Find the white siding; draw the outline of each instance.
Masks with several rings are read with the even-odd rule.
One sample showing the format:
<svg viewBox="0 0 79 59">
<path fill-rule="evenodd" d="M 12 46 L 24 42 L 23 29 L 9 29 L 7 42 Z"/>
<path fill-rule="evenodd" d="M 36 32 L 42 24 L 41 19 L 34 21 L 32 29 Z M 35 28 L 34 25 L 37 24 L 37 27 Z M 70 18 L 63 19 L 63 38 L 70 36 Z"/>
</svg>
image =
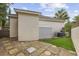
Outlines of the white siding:
<svg viewBox="0 0 79 59">
<path fill-rule="evenodd" d="M 50 37 L 52 36 L 53 37 L 54 36 L 56 32 L 60 32 L 63 27 L 64 27 L 64 23 L 60 22 L 53 22 L 43 21 L 39 21 L 39 27 L 46 27 L 51 28 L 52 35 L 51 33 L 49 34 L 51 34 Z M 46 36 L 41 34 L 39 30 L 39 35 L 42 35 L 43 38 L 43 36 L 45 37 Z M 46 37 L 47 35 L 46 39 L 48 37 L 49 38 L 47 34 Z M 47 30 L 46 32 L 48 33 Z M 41 38 L 40 36 L 39 38 Z"/>
<path fill-rule="evenodd" d="M 39 27 L 39 37 L 40 39 L 47 38 L 51 38 L 53 36 L 52 29 L 51 27 Z"/>
<path fill-rule="evenodd" d="M 18 16 L 18 40 L 21 41 L 27 41 L 38 40 L 39 38 L 39 31 L 38 22 L 39 18 L 38 15 L 34 15 L 28 14 L 24 13 L 26 14 L 22 13 L 19 13 Z"/>
<path fill-rule="evenodd" d="M 53 31 L 59 32 L 62 28 L 63 26 L 64 28 L 64 23 L 58 22 L 53 22 L 43 21 L 39 21 L 39 27 L 51 27 L 52 28 L 52 32 Z"/>
<path fill-rule="evenodd" d="M 11 17 L 10 20 L 10 37 L 17 37 L 18 35 L 18 19 L 16 18 Z"/>
</svg>

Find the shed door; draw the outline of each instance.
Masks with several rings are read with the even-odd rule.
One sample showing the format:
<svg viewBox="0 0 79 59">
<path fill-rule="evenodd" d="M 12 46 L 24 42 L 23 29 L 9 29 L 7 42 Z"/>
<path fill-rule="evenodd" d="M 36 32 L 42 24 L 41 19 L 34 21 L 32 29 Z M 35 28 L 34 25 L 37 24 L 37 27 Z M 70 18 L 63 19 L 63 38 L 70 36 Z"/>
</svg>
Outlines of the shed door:
<svg viewBox="0 0 79 59">
<path fill-rule="evenodd" d="M 50 27 L 39 27 L 39 37 L 40 39 L 47 38 L 51 38 L 52 36 L 52 28 Z"/>
</svg>

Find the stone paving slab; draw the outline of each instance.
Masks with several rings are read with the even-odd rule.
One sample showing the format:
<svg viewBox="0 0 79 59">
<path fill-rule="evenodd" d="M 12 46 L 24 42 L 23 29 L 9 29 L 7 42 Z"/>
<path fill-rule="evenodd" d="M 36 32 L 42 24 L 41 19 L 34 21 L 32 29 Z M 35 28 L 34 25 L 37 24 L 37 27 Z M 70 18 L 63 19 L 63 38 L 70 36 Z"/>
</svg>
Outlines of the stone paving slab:
<svg viewBox="0 0 79 59">
<path fill-rule="evenodd" d="M 23 41 L 25 42 L 17 41 L 12 41 L 8 38 L 2 38 L 4 39 L 0 39 L 0 55 L 3 56 L 1 55 L 5 56 L 9 56 L 7 55 L 12 56 L 76 56 L 76 52 L 70 51 L 60 47 L 57 47 L 51 44 L 38 41 L 29 41 L 27 42 Z"/>
<path fill-rule="evenodd" d="M 60 48 L 60 51 L 59 56 L 74 56 L 74 54 L 73 53 L 69 53 L 71 52 L 63 48 Z"/>
<path fill-rule="evenodd" d="M 18 53 L 20 51 L 16 48 L 12 48 L 14 49 L 9 50 L 9 54 L 12 55 L 14 55 Z"/>
<path fill-rule="evenodd" d="M 6 40 L 4 41 L 1 42 L 3 43 L 8 43 L 10 41 Z"/>
<path fill-rule="evenodd" d="M 45 51 L 40 55 L 43 56 L 51 56 L 53 54 L 49 51 Z"/>
<path fill-rule="evenodd" d="M 40 56 L 42 54 L 40 53 L 44 53 L 42 52 L 46 50 L 43 48 L 40 49 L 37 49 L 35 52 L 31 53 L 31 56 Z"/>
<path fill-rule="evenodd" d="M 6 56 L 9 56 L 8 52 L 4 49 L 5 48 L 0 47 L 0 56 L 4 56 L 2 55 Z"/>
<path fill-rule="evenodd" d="M 11 44 L 10 46 L 6 46 L 5 48 L 6 50 L 10 50 L 10 49 L 14 48 Z"/>
<path fill-rule="evenodd" d="M 4 43 L 4 46 L 8 46 L 12 44 L 10 43 Z"/>
<path fill-rule="evenodd" d="M 21 52 L 16 55 L 17 56 L 25 56 L 25 54 Z"/>
<path fill-rule="evenodd" d="M 50 46 L 46 49 L 52 52 L 54 54 L 58 54 L 60 49 L 57 47 L 53 45 L 51 46 Z"/>
</svg>

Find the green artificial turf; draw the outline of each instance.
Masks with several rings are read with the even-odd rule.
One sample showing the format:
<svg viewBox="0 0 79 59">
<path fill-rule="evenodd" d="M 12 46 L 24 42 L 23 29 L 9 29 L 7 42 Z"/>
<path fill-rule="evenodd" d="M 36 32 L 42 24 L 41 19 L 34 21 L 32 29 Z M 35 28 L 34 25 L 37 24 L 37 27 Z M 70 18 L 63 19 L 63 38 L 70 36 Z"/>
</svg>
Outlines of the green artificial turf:
<svg viewBox="0 0 79 59">
<path fill-rule="evenodd" d="M 70 37 L 59 37 L 55 38 L 45 39 L 40 39 L 40 41 L 46 42 L 57 46 L 60 47 L 62 47 L 69 50 L 75 51 L 75 49 L 73 45 L 72 41 Z"/>
</svg>

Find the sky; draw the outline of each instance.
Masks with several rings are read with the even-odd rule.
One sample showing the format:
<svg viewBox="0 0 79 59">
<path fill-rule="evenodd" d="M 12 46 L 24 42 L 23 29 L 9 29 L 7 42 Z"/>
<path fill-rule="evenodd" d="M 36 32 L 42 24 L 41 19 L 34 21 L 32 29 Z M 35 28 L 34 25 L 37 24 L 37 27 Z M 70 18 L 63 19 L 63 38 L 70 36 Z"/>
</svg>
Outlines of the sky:
<svg viewBox="0 0 79 59">
<path fill-rule="evenodd" d="M 12 12 L 10 13 L 15 13 L 14 8 L 21 9 L 34 11 L 41 12 L 41 15 L 52 17 L 54 17 L 55 14 L 58 9 L 63 8 L 67 11 L 71 21 L 73 20 L 71 19 L 75 18 L 73 17 L 79 15 L 79 3 L 15 3 L 10 6 Z"/>
</svg>

